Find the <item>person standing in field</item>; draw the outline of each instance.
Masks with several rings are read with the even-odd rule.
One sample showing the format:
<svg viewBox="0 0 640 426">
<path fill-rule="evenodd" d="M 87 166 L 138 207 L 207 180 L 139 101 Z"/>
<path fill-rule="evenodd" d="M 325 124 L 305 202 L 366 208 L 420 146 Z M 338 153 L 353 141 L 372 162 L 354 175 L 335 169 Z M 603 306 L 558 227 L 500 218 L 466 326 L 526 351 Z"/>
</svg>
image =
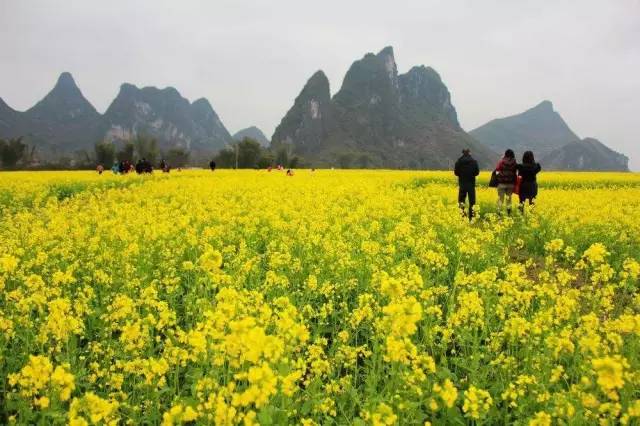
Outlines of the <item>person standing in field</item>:
<svg viewBox="0 0 640 426">
<path fill-rule="evenodd" d="M 160 166 L 159 164 L 160 171 L 161 169 L 163 173 L 168 173 L 170 172 L 170 168 L 169 164 L 164 160 L 166 159 L 161 159 Z"/>
<path fill-rule="evenodd" d="M 209 164 L 210 169 L 211 171 L 215 171 L 216 167 L 216 162 L 212 159 Z"/>
<path fill-rule="evenodd" d="M 474 207 L 476 200 L 475 183 L 476 185 L 476 177 L 479 173 L 479 167 L 477 162 L 471 155 L 470 149 L 462 149 L 462 156 L 455 162 L 454 173 L 458 178 L 459 189 L 458 196 L 458 201 L 462 214 L 466 216 L 465 207 L 466 198 L 468 197 L 469 203 L 469 207 L 468 216 L 470 221 L 474 215 Z"/>
<path fill-rule="evenodd" d="M 502 214 L 502 206 L 506 197 L 507 205 L 506 209 L 508 214 L 511 215 L 512 196 L 517 177 L 516 173 L 517 169 L 517 165 L 514 152 L 510 149 L 506 149 L 504 156 L 498 163 L 495 170 L 498 182 L 497 190 L 498 194 L 498 200 L 497 205 L 499 214 Z"/>
<path fill-rule="evenodd" d="M 523 154 L 522 163 L 517 165 L 517 171 L 521 179 L 519 194 L 519 202 L 520 200 L 519 208 L 521 212 L 524 212 L 525 203 L 528 199 L 530 205 L 534 205 L 538 190 L 536 175 L 542 170 L 540 164 L 535 162 L 533 151 L 527 151 Z"/>
</svg>

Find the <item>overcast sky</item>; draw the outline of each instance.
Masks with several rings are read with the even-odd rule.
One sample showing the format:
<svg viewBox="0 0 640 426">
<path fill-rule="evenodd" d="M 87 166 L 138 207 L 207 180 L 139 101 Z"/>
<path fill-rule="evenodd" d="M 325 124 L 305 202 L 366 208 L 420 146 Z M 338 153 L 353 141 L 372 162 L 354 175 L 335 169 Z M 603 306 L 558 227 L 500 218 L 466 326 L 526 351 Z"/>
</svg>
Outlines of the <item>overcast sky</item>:
<svg viewBox="0 0 640 426">
<path fill-rule="evenodd" d="M 60 71 L 70 71 L 86 97 L 103 113 L 124 81 L 143 86 L 174 87 L 191 101 L 206 96 L 231 133 L 250 125 L 258 125 L 269 137 L 307 80 L 318 68 L 326 71 L 334 94 L 353 60 L 392 44 L 400 73 L 418 64 L 430 65 L 438 71 L 451 92 L 462 126 L 468 131 L 492 119 L 518 113 L 548 98 L 579 137 L 593 136 L 630 157 L 633 169 L 640 170 L 640 0 L 594 1 L 424 1 L 297 0 L 119 1 L 48 1 L 0 0 L 0 96 L 14 109 L 26 110 L 52 89 Z"/>
</svg>

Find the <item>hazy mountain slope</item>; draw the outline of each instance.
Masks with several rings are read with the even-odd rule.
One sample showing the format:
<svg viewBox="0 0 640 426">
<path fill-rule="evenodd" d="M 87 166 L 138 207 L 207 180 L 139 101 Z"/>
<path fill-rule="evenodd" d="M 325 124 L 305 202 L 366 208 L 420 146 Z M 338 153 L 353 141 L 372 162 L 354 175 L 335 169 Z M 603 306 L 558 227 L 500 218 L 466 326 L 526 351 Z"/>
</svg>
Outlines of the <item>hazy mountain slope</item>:
<svg viewBox="0 0 640 426">
<path fill-rule="evenodd" d="M 84 158 L 93 153 L 95 144 L 104 139 L 118 142 L 132 139 L 141 134 L 158 139 L 161 149 L 178 148 L 190 149 L 192 159 L 207 157 L 233 140 L 207 99 L 201 98 L 192 103 L 182 97 L 175 88 L 158 89 L 153 87 L 138 88 L 130 84 L 124 84 L 104 115 L 99 114 L 79 89 L 70 73 L 65 72 L 60 75 L 54 87 L 41 101 L 25 112 L 15 111 L 0 99 L 0 136 L 5 138 L 23 136 L 27 143 L 37 148 L 37 155 L 43 161 L 56 161 L 61 157 L 80 152 Z"/>
<path fill-rule="evenodd" d="M 127 140 L 138 134 L 143 134 L 157 139 L 163 148 L 178 147 L 192 150 L 214 152 L 233 140 L 206 99 L 199 99 L 192 104 L 173 88 L 160 89 L 153 87 L 138 88 L 133 85 L 124 83 L 121 87 L 120 91 L 105 113 L 103 121 L 105 137 L 109 140 Z"/>
<path fill-rule="evenodd" d="M 272 138 L 273 147 L 284 145 L 314 164 L 367 167 L 412 168 L 450 168 L 462 149 L 469 146 L 482 165 L 487 167 L 493 162 L 495 154 L 474 140 L 460 128 L 455 109 L 451 103 L 450 94 L 440 77 L 433 69 L 422 66 L 416 67 L 399 76 L 392 47 L 386 47 L 377 54 L 369 53 L 351 65 L 338 92 L 330 99 L 329 83 L 324 73 L 318 72 L 311 77 L 277 128 Z"/>
<path fill-rule="evenodd" d="M 545 168 L 551 170 L 597 171 L 629 171 L 628 166 L 629 159 L 624 155 L 614 151 L 609 148 L 596 139 L 592 138 L 585 138 L 585 139 L 567 144 L 553 151 L 546 156 L 541 161 Z"/>
<path fill-rule="evenodd" d="M 233 139 L 237 141 L 241 141 L 245 138 L 249 138 L 257 141 L 261 145 L 265 147 L 269 146 L 270 142 L 263 132 L 259 128 L 255 126 L 251 126 L 240 130 L 233 135 Z"/>
<path fill-rule="evenodd" d="M 36 145 L 42 156 L 54 156 L 80 150 L 93 150 L 93 145 L 100 137 L 100 115 L 79 89 L 70 73 L 64 72 L 59 77 L 53 89 L 40 101 L 26 112 L 18 114 L 17 124 L 13 132 L 22 135 L 28 143 Z"/>
<path fill-rule="evenodd" d="M 329 82 L 323 71 L 317 71 L 308 80 L 300 93 L 294 101 L 293 105 L 285 115 L 276 129 L 271 139 L 273 149 L 279 149 L 283 146 L 300 154 L 312 158 L 325 148 L 325 142 L 329 135 L 337 130 L 336 124 L 333 114 L 333 107 L 331 100 Z"/>
<path fill-rule="evenodd" d="M 532 150 L 537 158 L 541 160 L 543 167 L 547 169 L 566 170 L 628 170 L 628 158 L 610 149 L 596 139 L 588 138 L 581 140 L 569 127 L 558 112 L 554 111 L 552 103 L 548 101 L 544 101 L 536 106 L 520 114 L 491 121 L 469 132 L 473 137 L 495 151 L 501 153 L 508 149 L 513 149 L 519 159 L 525 150 Z"/>
<path fill-rule="evenodd" d="M 517 153 L 521 153 L 526 150 L 531 150 L 539 156 L 543 156 L 556 149 L 566 144 L 580 140 L 578 136 L 573 132 L 562 118 L 559 113 L 555 111 L 550 101 L 544 101 L 536 106 L 522 113 L 505 118 L 495 119 L 469 132 L 471 136 L 494 151 L 502 153 L 507 149 L 512 149 Z"/>
</svg>

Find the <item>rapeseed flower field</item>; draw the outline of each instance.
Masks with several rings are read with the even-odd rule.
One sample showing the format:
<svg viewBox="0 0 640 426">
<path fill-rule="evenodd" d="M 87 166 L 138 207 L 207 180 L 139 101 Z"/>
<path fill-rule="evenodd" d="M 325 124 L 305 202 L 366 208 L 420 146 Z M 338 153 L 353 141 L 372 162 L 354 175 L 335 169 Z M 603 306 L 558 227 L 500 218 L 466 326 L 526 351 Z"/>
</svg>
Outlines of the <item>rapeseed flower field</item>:
<svg viewBox="0 0 640 426">
<path fill-rule="evenodd" d="M 521 215 L 497 217 L 494 191 L 486 187 L 487 175 L 479 179 L 479 214 L 471 224 L 461 216 L 456 204 L 456 182 L 450 172 L 299 170 L 292 178 L 276 171 L 186 171 L 148 176 L 117 176 L 84 172 L 20 172 L 0 174 L 0 424 L 243 424 L 373 424 L 518 424 L 523 425 L 638 424 L 640 417 L 640 178 L 639 174 L 542 173 L 538 204 Z"/>
</svg>

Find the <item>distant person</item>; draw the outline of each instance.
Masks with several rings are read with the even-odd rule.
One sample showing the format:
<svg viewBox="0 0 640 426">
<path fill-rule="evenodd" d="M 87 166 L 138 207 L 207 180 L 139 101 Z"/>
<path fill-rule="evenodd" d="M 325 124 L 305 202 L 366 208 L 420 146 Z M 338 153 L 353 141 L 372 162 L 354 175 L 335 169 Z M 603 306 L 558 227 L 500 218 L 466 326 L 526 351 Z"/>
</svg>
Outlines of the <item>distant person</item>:
<svg viewBox="0 0 640 426">
<path fill-rule="evenodd" d="M 511 214 L 512 198 L 517 176 L 516 174 L 517 166 L 514 151 L 508 148 L 505 152 L 504 156 L 498 163 L 495 170 L 498 182 L 497 190 L 498 194 L 498 200 L 497 205 L 499 214 L 501 215 L 505 197 L 506 197 L 507 203 L 506 210 L 509 215 Z"/>
<path fill-rule="evenodd" d="M 538 190 L 537 180 L 536 176 L 541 170 L 540 164 L 535 162 L 533 151 L 527 151 L 523 154 L 522 163 L 517 165 L 517 171 L 521 179 L 519 194 L 519 202 L 520 200 L 519 208 L 521 212 L 524 212 L 525 203 L 528 199 L 530 205 L 534 205 Z"/>
<path fill-rule="evenodd" d="M 209 167 L 211 171 L 215 171 L 216 167 L 216 162 L 212 159 L 209 164 Z"/>
<path fill-rule="evenodd" d="M 170 172 L 170 168 L 169 164 L 164 160 L 166 159 L 162 159 L 160 163 L 160 171 L 161 169 L 163 173 L 168 173 Z"/>
<path fill-rule="evenodd" d="M 471 155 L 470 149 L 462 149 L 462 156 L 455 162 L 454 173 L 458 178 L 459 191 L 458 192 L 458 200 L 459 206 L 462 211 L 463 216 L 466 216 L 465 207 L 467 197 L 469 201 L 469 205 L 468 216 L 470 221 L 474 215 L 474 207 L 476 200 L 476 193 L 475 189 L 476 181 L 476 177 L 479 173 L 479 167 L 477 162 Z"/>
<path fill-rule="evenodd" d="M 120 172 L 120 167 L 118 162 L 114 162 L 113 167 L 112 165 L 111 171 L 115 174 L 119 174 Z"/>
<path fill-rule="evenodd" d="M 142 174 L 144 170 L 144 159 L 140 159 L 136 162 L 135 169 L 136 173 L 138 174 Z"/>
<path fill-rule="evenodd" d="M 294 174 L 292 170 L 290 169 L 288 169 L 286 173 L 287 176 L 293 176 Z"/>
<path fill-rule="evenodd" d="M 102 174 L 104 170 L 104 166 L 101 164 L 99 164 L 96 169 L 99 175 L 101 175 Z"/>
<path fill-rule="evenodd" d="M 153 172 L 153 167 L 150 161 L 143 159 L 143 172 L 149 174 Z"/>
</svg>

